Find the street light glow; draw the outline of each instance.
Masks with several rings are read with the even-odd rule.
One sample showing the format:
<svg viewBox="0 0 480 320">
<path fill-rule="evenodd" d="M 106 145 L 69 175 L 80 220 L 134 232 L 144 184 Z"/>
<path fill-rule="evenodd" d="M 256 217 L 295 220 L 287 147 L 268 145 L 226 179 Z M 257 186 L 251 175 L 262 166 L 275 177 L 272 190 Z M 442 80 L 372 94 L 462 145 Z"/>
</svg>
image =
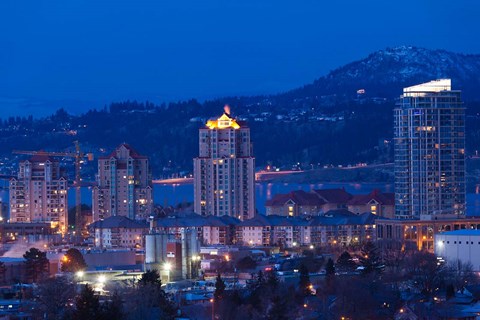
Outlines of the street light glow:
<svg viewBox="0 0 480 320">
<path fill-rule="evenodd" d="M 170 263 L 166 262 L 164 265 L 164 270 L 169 271 L 172 269 L 172 265 Z"/>
<path fill-rule="evenodd" d="M 78 271 L 77 273 L 76 271 L 76 276 L 79 278 L 83 278 L 84 274 L 85 275 L 84 271 Z"/>
<path fill-rule="evenodd" d="M 101 284 L 105 283 L 106 281 L 106 279 L 105 275 L 100 275 L 98 278 L 98 282 Z"/>
</svg>

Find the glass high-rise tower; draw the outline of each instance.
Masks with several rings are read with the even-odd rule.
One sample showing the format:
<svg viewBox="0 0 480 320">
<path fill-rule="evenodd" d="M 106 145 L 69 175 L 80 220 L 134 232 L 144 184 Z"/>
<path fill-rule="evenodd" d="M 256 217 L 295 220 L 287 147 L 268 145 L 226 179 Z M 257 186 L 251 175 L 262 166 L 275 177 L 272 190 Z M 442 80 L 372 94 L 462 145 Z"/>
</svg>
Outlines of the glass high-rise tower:
<svg viewBox="0 0 480 320">
<path fill-rule="evenodd" d="M 395 181 L 395 213 L 397 218 L 405 218 L 436 219 L 461 217 L 465 215 L 466 192 L 465 173 L 465 109 L 461 100 L 461 92 L 457 90 L 451 90 L 451 79 L 441 79 L 405 88 L 394 111 Z"/>
</svg>

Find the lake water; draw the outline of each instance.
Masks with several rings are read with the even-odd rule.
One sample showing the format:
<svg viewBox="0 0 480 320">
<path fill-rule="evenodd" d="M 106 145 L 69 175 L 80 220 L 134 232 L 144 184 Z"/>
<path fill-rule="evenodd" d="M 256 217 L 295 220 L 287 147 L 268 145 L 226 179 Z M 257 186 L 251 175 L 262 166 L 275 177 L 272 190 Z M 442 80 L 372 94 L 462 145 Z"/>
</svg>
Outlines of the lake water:
<svg viewBox="0 0 480 320">
<path fill-rule="evenodd" d="M 309 191 L 315 189 L 345 188 L 346 191 L 352 194 L 365 194 L 369 193 L 374 189 L 378 189 L 384 192 L 393 192 L 393 184 L 375 183 L 329 183 L 307 184 L 285 183 L 273 183 L 264 182 L 260 183 L 256 183 L 256 202 L 257 210 L 261 213 L 265 213 L 265 201 L 271 199 L 275 194 L 282 193 L 287 193 L 291 191 L 298 190 Z M 193 184 L 173 185 L 154 184 L 154 202 L 162 206 L 169 205 L 175 205 L 182 202 L 193 202 Z M 480 216 L 480 193 L 467 194 L 467 215 Z M 91 188 L 82 188 L 82 202 L 91 205 L 92 199 Z M 8 202 L 8 191 L 3 187 L 0 191 L 0 200 Z M 68 194 L 70 207 L 75 203 L 75 194 L 74 189 L 70 189 Z"/>
</svg>

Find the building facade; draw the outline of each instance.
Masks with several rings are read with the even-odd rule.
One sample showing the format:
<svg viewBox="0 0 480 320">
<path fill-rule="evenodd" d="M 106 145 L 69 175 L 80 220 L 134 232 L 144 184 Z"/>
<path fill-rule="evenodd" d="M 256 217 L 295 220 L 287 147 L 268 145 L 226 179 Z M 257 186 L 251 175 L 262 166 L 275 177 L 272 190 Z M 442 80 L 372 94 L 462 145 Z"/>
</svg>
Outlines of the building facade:
<svg viewBox="0 0 480 320">
<path fill-rule="evenodd" d="M 199 129 L 199 157 L 194 159 L 194 208 L 195 212 L 202 215 L 227 216 L 235 217 L 242 220 L 253 217 L 255 210 L 255 182 L 254 178 L 255 158 L 253 157 L 252 146 L 250 139 L 250 129 L 244 124 L 231 117 L 228 109 L 219 119 L 207 121 L 206 127 Z"/>
<path fill-rule="evenodd" d="M 460 230 L 444 232 L 435 235 L 435 255 L 438 257 L 443 258 L 446 262 L 458 265 L 458 261 L 464 264 L 471 264 L 473 271 L 477 272 L 480 271 L 480 256 L 478 253 L 480 249 L 480 230 L 476 229 L 464 230 Z"/>
<path fill-rule="evenodd" d="M 405 248 L 422 250 L 426 250 L 430 252 L 434 252 L 434 237 L 438 234 L 443 232 L 461 230 L 475 230 L 480 229 L 480 219 L 476 217 L 466 217 L 459 219 L 424 220 L 418 219 L 384 219 L 380 218 L 375 220 L 377 235 L 377 240 L 386 244 L 398 244 Z"/>
<path fill-rule="evenodd" d="M 151 215 L 153 209 L 152 186 L 148 158 L 139 154 L 127 144 L 122 144 L 108 156 L 99 158 L 98 165 L 97 185 L 93 189 L 92 205 L 93 217 L 95 221 L 107 218 L 111 216 L 124 216 L 131 219 L 144 220 Z"/>
<path fill-rule="evenodd" d="M 46 222 L 51 224 L 53 228 L 58 228 L 63 232 L 68 228 L 68 199 L 67 195 L 68 185 L 64 170 L 60 166 L 59 162 L 49 157 L 41 155 L 35 155 L 31 159 L 19 162 L 19 171 L 17 177 L 10 180 L 10 191 L 9 195 L 10 205 L 10 222 Z"/>
<path fill-rule="evenodd" d="M 410 87 L 404 88 L 403 93 L 394 111 L 395 181 L 395 217 L 404 219 L 436 216 L 440 219 L 450 217 L 461 217 L 465 215 L 466 192 L 465 173 L 465 109 L 461 100 L 460 91 L 451 89 L 451 79 L 442 79 Z"/>
<path fill-rule="evenodd" d="M 97 221 L 89 225 L 89 229 L 94 236 L 94 243 L 96 247 L 105 248 L 144 248 L 144 236 L 148 231 L 148 224 L 133 220 L 123 216 L 113 216 L 103 220 Z"/>
</svg>

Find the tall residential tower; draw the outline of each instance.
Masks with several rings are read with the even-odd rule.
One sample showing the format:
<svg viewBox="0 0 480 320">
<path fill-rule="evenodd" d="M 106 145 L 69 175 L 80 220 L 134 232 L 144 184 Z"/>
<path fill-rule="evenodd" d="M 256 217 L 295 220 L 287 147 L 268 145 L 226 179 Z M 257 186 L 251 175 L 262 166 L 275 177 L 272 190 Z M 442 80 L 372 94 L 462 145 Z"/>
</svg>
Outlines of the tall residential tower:
<svg viewBox="0 0 480 320">
<path fill-rule="evenodd" d="M 60 166 L 59 161 L 53 159 L 47 156 L 40 155 L 36 155 L 27 160 L 19 162 L 19 170 L 17 178 L 10 179 L 10 222 L 50 222 L 53 227 L 59 227 L 60 231 L 64 232 L 68 226 L 68 200 L 67 193 L 68 185 L 65 172 Z"/>
<path fill-rule="evenodd" d="M 125 216 L 131 219 L 143 220 L 149 217 L 152 212 L 153 207 L 152 188 L 148 158 L 139 154 L 127 144 L 122 144 L 108 156 L 99 158 L 98 163 L 98 172 L 97 181 L 98 185 L 93 188 L 93 216 L 95 221 L 107 218 L 111 216 Z"/>
<path fill-rule="evenodd" d="M 194 159 L 194 208 L 196 213 L 203 215 L 210 215 L 221 216 L 226 215 L 242 219 L 252 218 L 255 213 L 255 174 L 254 170 L 255 165 L 250 138 L 250 130 L 245 124 L 231 117 L 228 108 L 225 108 L 225 113 L 218 119 L 209 120 L 204 128 L 199 129 L 199 157 Z"/>
<path fill-rule="evenodd" d="M 405 88 L 394 112 L 395 121 L 394 132 L 395 158 L 395 208 L 397 218 L 408 218 L 437 219 L 459 217 L 464 217 L 465 213 L 466 194 L 465 171 L 465 109 L 462 103 L 460 91 L 451 89 L 451 79 L 441 79 L 410 87 Z"/>
</svg>

